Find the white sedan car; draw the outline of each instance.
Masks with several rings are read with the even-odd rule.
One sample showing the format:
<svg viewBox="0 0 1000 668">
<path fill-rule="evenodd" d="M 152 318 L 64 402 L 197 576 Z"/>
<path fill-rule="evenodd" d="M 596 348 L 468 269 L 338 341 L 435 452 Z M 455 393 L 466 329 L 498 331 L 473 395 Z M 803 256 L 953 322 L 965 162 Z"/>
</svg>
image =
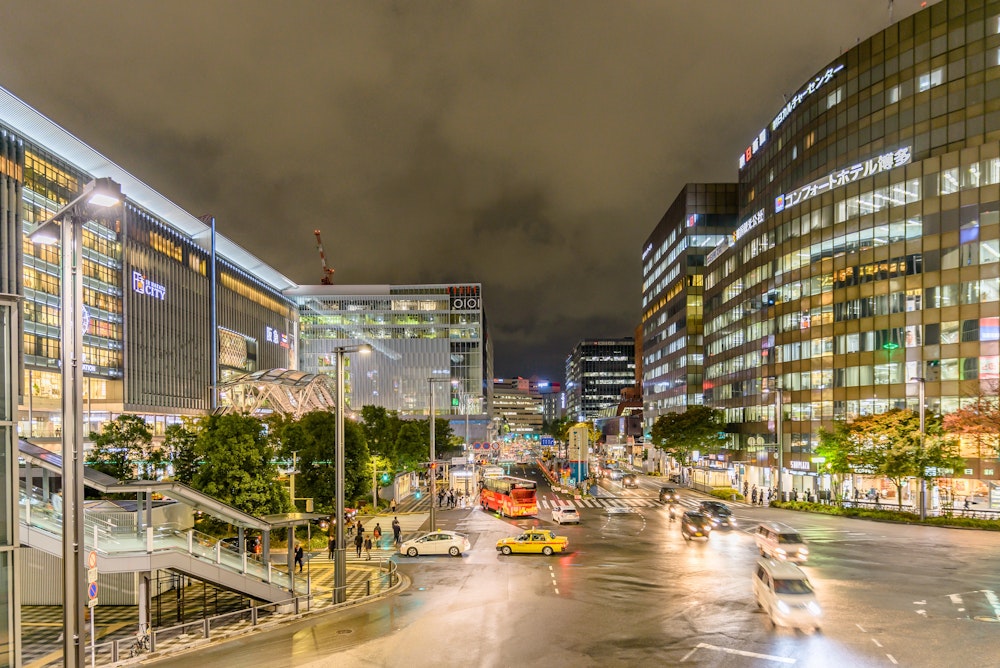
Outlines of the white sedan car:
<svg viewBox="0 0 1000 668">
<path fill-rule="evenodd" d="M 572 523 L 580 524 L 580 516 L 577 510 L 573 506 L 565 505 L 556 506 L 552 511 L 552 521 L 557 524 Z"/>
<path fill-rule="evenodd" d="M 470 549 L 471 545 L 466 535 L 457 532 L 438 530 L 404 542 L 399 547 L 399 553 L 411 557 L 424 554 L 428 555 L 439 554 L 445 554 L 457 557 Z"/>
</svg>

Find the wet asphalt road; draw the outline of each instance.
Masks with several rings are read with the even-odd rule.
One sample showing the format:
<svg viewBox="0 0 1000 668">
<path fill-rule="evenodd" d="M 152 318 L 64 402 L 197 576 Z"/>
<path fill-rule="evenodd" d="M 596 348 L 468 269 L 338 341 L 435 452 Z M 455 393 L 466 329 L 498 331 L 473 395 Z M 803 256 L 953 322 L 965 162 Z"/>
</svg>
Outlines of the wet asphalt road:
<svg viewBox="0 0 1000 668">
<path fill-rule="evenodd" d="M 739 529 L 716 533 L 707 541 L 685 542 L 663 506 L 654 500 L 659 484 L 644 478 L 639 490 L 623 490 L 617 483 L 603 482 L 601 493 L 648 505 L 629 509 L 581 508 L 582 525 L 555 527 L 547 519 L 551 493 L 545 483 L 539 486 L 543 509 L 538 519 L 509 521 L 475 510 L 439 514 L 439 526 L 467 531 L 474 548 L 462 558 L 437 557 L 401 558 L 400 566 L 413 582 L 403 594 L 339 613 L 310 619 L 183 656 L 154 662 L 161 666 L 316 666 L 635 666 L 658 665 L 709 666 L 996 666 L 1000 613 L 1000 534 L 869 522 L 734 505 Z M 772 627 L 753 601 L 750 576 L 758 555 L 748 530 L 763 519 L 793 524 L 810 541 L 811 561 L 806 567 L 824 611 L 822 632 L 809 634 Z M 498 555 L 495 540 L 529 526 L 552 528 L 570 538 L 571 553 L 563 556 Z M 706 497 L 684 490 L 682 504 L 689 507 Z"/>
</svg>

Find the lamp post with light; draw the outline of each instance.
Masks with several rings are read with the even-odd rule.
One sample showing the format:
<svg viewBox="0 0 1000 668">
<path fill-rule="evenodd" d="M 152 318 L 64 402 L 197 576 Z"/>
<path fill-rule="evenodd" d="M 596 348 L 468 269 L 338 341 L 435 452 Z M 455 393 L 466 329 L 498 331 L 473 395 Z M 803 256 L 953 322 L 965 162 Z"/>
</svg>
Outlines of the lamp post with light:
<svg viewBox="0 0 1000 668">
<path fill-rule="evenodd" d="M 62 425 L 63 545 L 63 635 L 64 667 L 81 668 L 84 664 L 84 617 L 82 613 L 82 598 L 84 583 L 84 558 L 83 412 L 82 388 L 83 384 L 83 269 L 82 264 L 83 226 L 89 219 L 91 207 L 112 207 L 122 200 L 121 185 L 108 178 L 98 178 L 86 184 L 79 195 L 61 208 L 51 217 L 29 230 L 28 237 L 34 243 L 50 244 L 61 243 L 60 282 L 61 328 L 60 360 L 62 379 Z"/>
<path fill-rule="evenodd" d="M 334 591 L 334 603 L 343 603 L 346 599 L 346 549 L 344 532 L 345 516 L 345 458 L 344 425 L 345 384 L 344 367 L 346 354 L 355 352 L 364 354 L 371 353 L 371 347 L 366 344 L 351 346 L 340 346 L 335 348 L 336 356 L 336 393 L 335 480 L 336 489 L 335 508 Z"/>
<path fill-rule="evenodd" d="M 925 385 L 926 379 L 922 377 L 912 377 L 910 380 L 918 383 L 918 399 L 920 439 L 920 455 L 919 460 L 922 467 L 923 463 L 925 433 Z M 926 470 L 921 470 L 920 475 L 919 514 L 921 520 L 926 519 Z"/>
<path fill-rule="evenodd" d="M 436 515 L 435 511 L 437 470 L 436 465 L 435 420 L 435 394 L 434 389 L 435 383 L 452 383 L 451 378 L 437 378 L 431 377 L 428 379 L 430 396 L 429 399 L 429 430 L 430 484 L 429 488 L 430 500 L 429 528 L 432 532 L 436 530 Z"/>
</svg>

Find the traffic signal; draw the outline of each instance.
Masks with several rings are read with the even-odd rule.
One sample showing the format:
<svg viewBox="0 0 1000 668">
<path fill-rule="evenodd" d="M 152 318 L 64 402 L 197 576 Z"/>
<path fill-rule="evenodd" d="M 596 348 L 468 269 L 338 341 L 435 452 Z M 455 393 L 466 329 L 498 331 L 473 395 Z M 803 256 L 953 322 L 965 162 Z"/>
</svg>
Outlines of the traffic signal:
<svg viewBox="0 0 1000 668">
<path fill-rule="evenodd" d="M 415 492 L 415 498 L 419 500 L 421 497 L 421 493 L 419 490 Z"/>
<path fill-rule="evenodd" d="M 390 481 L 390 477 L 389 473 L 383 473 L 381 477 L 381 480 L 383 484 L 388 484 Z"/>
</svg>

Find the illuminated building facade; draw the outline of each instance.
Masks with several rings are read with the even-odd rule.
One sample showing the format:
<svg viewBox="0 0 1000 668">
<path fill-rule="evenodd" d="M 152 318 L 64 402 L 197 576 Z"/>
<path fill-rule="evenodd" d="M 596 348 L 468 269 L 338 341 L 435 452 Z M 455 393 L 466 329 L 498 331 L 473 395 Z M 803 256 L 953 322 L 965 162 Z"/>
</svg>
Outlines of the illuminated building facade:
<svg viewBox="0 0 1000 668">
<path fill-rule="evenodd" d="M 16 276 L 24 299 L 19 351 L 19 435 L 42 445 L 59 442 L 61 430 L 60 322 L 60 270 L 58 247 L 30 242 L 24 232 L 53 215 L 95 177 L 108 177 L 121 184 L 125 202 L 104 217 L 83 222 L 84 384 L 84 432 L 99 431 L 103 423 L 124 412 L 142 415 L 158 435 L 179 416 L 204 414 L 212 409 L 212 227 L 186 212 L 5 90 L 0 89 L 0 140 L 5 146 L 0 170 L 8 184 L 0 201 L 0 219 L 13 222 L 15 245 L 4 245 L 6 269 Z M 294 368 L 298 361 L 295 343 L 298 310 L 281 292 L 293 283 L 221 235 L 215 235 L 216 285 L 214 305 L 219 353 L 217 373 L 220 381 L 239 373 L 275 367 Z"/>
<path fill-rule="evenodd" d="M 596 419 L 604 407 L 618 405 L 621 388 L 635 386 L 635 343 L 632 337 L 617 339 L 591 339 L 579 341 L 566 361 L 566 415 L 572 419 L 583 421 Z"/>
<path fill-rule="evenodd" d="M 541 435 L 544 417 L 544 408 L 542 395 L 538 383 L 521 377 L 512 379 L 494 379 L 492 416 L 503 421 L 508 429 L 507 434 L 512 437 L 523 436 L 537 437 Z"/>
<path fill-rule="evenodd" d="M 436 414 L 485 415 L 492 400 L 492 342 L 489 337 L 480 284 L 471 283 L 456 285 L 317 285 L 297 287 L 284 292 L 296 304 L 300 314 L 301 371 L 336 375 L 336 348 L 368 343 L 373 349 L 370 355 L 351 354 L 345 365 L 345 390 L 349 405 L 356 408 L 366 405 L 380 406 L 406 416 L 427 415 L 430 404 L 429 378 L 452 379 L 456 384 L 438 383 L 434 389 Z"/>
<path fill-rule="evenodd" d="M 641 336 L 641 355 L 643 416 L 648 430 L 659 416 L 669 412 L 683 412 L 688 406 L 702 404 L 703 357 L 703 283 L 706 258 L 735 230 L 738 211 L 738 189 L 736 183 L 720 184 L 686 184 L 643 245 L 642 260 L 643 282 Z"/>
<path fill-rule="evenodd" d="M 1000 4 L 943 0 L 861 42 L 827 65 L 801 87 L 739 157 L 740 217 L 733 239 L 712 253 L 705 276 L 706 403 L 724 410 L 735 432 L 732 445 L 745 451 L 752 483 L 773 485 L 775 459 L 763 445 L 774 441 L 775 418 L 782 421 L 786 489 L 822 489 L 827 482 L 812 455 L 820 427 L 897 407 L 917 408 L 918 378 L 925 378 L 928 411 L 946 413 L 982 395 L 995 396 L 1000 375 L 1000 54 Z M 956 495 L 991 490 L 1000 478 L 996 464 L 970 457 L 967 471 L 952 482 Z M 780 414 L 775 409 L 779 386 L 782 402 Z"/>
</svg>

